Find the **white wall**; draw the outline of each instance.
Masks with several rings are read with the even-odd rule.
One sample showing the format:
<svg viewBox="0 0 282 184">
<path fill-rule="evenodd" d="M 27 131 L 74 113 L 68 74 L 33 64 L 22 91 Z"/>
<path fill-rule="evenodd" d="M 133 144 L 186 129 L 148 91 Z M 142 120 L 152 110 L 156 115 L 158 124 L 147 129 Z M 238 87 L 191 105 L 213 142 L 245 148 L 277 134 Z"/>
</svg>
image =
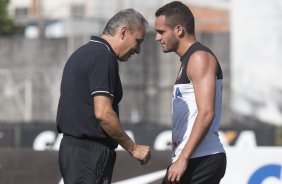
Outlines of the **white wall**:
<svg viewBox="0 0 282 184">
<path fill-rule="evenodd" d="M 281 184 L 282 180 L 282 174 L 281 176 L 282 168 L 282 162 L 281 157 L 282 153 L 282 149 L 278 147 L 259 147 L 246 149 L 242 149 L 238 148 L 229 147 L 226 149 L 227 157 L 227 166 L 226 173 L 224 177 L 221 182 L 221 184 Z"/>
<path fill-rule="evenodd" d="M 278 125 L 282 125 L 282 71 L 282 20 L 282 0 L 271 0 L 267 1 L 263 0 L 232 0 L 231 23 L 231 49 L 231 69 L 232 73 L 231 88 L 233 94 L 231 103 L 234 111 L 244 115 L 255 117 L 263 121 Z"/>
</svg>

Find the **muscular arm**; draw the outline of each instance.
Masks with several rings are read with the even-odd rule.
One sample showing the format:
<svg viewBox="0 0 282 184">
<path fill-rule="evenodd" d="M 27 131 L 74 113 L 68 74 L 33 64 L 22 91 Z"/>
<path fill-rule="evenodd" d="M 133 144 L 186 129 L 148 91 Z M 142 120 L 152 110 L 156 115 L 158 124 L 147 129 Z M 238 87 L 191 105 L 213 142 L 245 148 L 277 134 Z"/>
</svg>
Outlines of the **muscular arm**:
<svg viewBox="0 0 282 184">
<path fill-rule="evenodd" d="M 134 143 L 133 141 L 126 133 L 121 127 L 119 119 L 117 115 L 114 111 L 112 107 L 112 99 L 109 95 L 103 94 L 98 94 L 93 97 L 94 99 L 94 112 L 95 116 L 99 121 L 100 119 L 100 125 L 109 136 L 111 137 L 126 150 L 134 157 L 139 160 L 144 164 L 150 159 L 149 151 L 150 151 L 148 146 L 140 145 Z"/>
<path fill-rule="evenodd" d="M 206 135 L 209 129 L 214 117 L 215 113 L 215 109 L 216 77 L 216 61 L 212 55 L 203 51 L 199 51 L 191 56 L 187 69 L 188 77 L 191 79 L 194 89 L 197 107 L 198 109 L 198 113 L 195 120 L 190 137 L 183 150 L 181 154 L 185 159 L 189 159 L 190 157 Z"/>
<path fill-rule="evenodd" d="M 190 157 L 206 135 L 210 127 L 214 117 L 215 112 L 214 108 L 215 104 L 216 80 L 216 61 L 212 55 L 206 52 L 202 51 L 196 51 L 190 58 L 189 63 L 187 69 L 187 73 L 189 78 L 192 82 L 194 89 L 197 107 L 198 111 L 191 134 L 178 159 L 169 169 L 168 179 L 171 181 L 179 181 L 188 166 L 188 162 Z"/>
</svg>

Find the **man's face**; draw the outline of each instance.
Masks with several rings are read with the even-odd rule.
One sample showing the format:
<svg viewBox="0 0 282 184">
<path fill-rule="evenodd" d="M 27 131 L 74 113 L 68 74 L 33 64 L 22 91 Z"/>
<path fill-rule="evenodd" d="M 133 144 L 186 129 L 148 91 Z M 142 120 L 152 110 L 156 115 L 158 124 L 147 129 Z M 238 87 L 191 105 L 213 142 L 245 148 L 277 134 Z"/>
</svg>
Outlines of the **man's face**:
<svg viewBox="0 0 282 184">
<path fill-rule="evenodd" d="M 127 61 L 130 57 L 136 53 L 137 54 L 141 53 L 140 52 L 141 46 L 141 42 L 142 44 L 145 34 L 145 28 L 141 27 L 143 28 L 135 29 L 137 30 L 130 32 L 131 31 L 127 30 L 126 36 L 122 45 L 121 51 L 119 55 L 119 60 L 122 61 Z"/>
<path fill-rule="evenodd" d="M 174 33 L 174 29 L 165 24 L 165 16 L 158 16 L 160 17 L 156 17 L 155 23 L 155 27 L 156 33 L 155 40 L 160 42 L 161 46 L 162 46 L 163 52 L 175 52 L 178 46 L 178 40 L 175 34 Z"/>
</svg>

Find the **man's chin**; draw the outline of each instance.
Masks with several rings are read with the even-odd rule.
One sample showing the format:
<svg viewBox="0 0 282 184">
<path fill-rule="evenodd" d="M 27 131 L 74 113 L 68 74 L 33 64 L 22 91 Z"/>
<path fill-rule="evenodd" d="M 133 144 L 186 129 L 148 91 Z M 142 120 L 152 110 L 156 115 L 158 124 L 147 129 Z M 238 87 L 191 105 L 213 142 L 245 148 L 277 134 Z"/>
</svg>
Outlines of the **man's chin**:
<svg viewBox="0 0 282 184">
<path fill-rule="evenodd" d="M 162 50 L 164 53 L 172 52 L 170 49 L 166 48 L 163 47 Z"/>
<path fill-rule="evenodd" d="M 173 52 L 171 50 L 167 50 L 163 49 L 163 52 L 166 53 Z"/>
</svg>

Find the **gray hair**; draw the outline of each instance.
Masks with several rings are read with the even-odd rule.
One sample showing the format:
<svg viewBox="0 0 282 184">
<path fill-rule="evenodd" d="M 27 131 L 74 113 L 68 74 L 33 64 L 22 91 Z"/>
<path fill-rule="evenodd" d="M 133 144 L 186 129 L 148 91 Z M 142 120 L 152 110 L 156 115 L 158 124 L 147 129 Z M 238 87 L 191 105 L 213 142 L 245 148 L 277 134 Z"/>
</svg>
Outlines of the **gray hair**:
<svg viewBox="0 0 282 184">
<path fill-rule="evenodd" d="M 123 10 L 122 10 L 113 16 L 107 23 L 103 31 L 103 34 L 114 36 L 117 30 L 120 26 L 127 26 L 130 32 L 134 31 L 141 26 L 145 28 L 148 23 L 146 19 L 138 12 L 135 10 L 131 8 Z"/>
</svg>

